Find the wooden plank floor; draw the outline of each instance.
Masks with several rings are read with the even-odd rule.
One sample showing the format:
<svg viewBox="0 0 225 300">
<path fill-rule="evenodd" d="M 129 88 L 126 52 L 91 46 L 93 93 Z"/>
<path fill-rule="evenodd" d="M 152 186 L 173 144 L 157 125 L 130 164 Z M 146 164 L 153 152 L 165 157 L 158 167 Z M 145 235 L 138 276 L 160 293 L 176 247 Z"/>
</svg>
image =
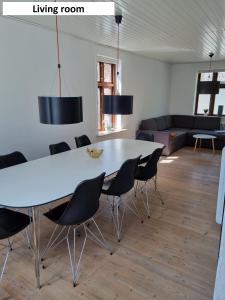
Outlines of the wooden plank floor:
<svg viewBox="0 0 225 300">
<path fill-rule="evenodd" d="M 218 248 L 219 232 L 219 226 L 215 224 L 215 212 L 219 170 L 221 156 L 219 152 L 214 155 L 209 150 L 193 153 L 193 148 L 184 148 L 174 154 L 170 157 L 161 159 L 159 169 L 159 187 L 166 205 L 162 207 L 157 197 L 152 197 L 152 218 L 141 224 L 134 216 L 129 214 L 126 217 L 123 238 L 120 244 L 115 242 L 114 228 L 112 224 L 106 199 L 102 196 L 101 205 L 104 211 L 97 219 L 106 237 L 113 245 L 116 253 L 112 256 L 92 242 L 88 241 L 82 263 L 79 285 L 75 288 L 72 287 L 66 244 L 51 252 L 46 262 L 47 268 L 41 272 L 41 278 L 44 285 L 39 291 L 35 287 L 31 251 L 24 248 L 24 240 L 18 237 L 15 242 L 15 250 L 11 254 L 7 268 L 7 272 L 0 286 L 0 300 L 13 299 L 21 300 L 30 299 L 79 300 L 100 299 L 104 300 L 119 299 L 133 300 L 140 299 L 179 300 L 201 300 L 212 299 Z M 41 241 L 45 244 L 53 227 L 51 223 L 43 218 L 42 220 Z M 81 244 L 82 238 L 80 238 L 77 245 Z"/>
</svg>

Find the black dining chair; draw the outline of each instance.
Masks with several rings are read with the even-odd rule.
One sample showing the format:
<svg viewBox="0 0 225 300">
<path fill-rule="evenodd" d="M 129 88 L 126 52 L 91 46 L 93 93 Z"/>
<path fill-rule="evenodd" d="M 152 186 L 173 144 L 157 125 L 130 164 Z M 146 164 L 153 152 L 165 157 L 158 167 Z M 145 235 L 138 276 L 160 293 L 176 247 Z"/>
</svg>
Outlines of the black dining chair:
<svg viewBox="0 0 225 300">
<path fill-rule="evenodd" d="M 2 155 L 0 155 L 0 169 L 2 169 L 10 167 L 24 163 L 28 162 L 27 161 L 26 157 L 22 153 L 18 151 L 14 151 L 14 152 L 8 154 Z M 30 248 L 30 237 L 29 237 L 27 232 L 26 231 L 28 247 Z M 31 213 L 28 209 L 28 212 L 30 216 L 30 223 L 32 220 Z M 0 206 L 1 209 L 3 207 L 1 206 Z"/>
<path fill-rule="evenodd" d="M 126 209 L 128 209 L 140 219 L 141 219 L 135 204 L 133 208 L 124 198 L 124 195 L 128 193 L 134 186 L 134 182 L 135 182 L 134 178 L 136 170 L 140 157 L 136 157 L 138 158 L 128 160 L 123 163 L 121 167 L 116 176 L 109 180 L 104 183 L 102 191 L 103 194 L 107 195 L 109 201 L 111 196 L 112 196 L 111 200 L 112 214 L 114 225 L 115 225 L 118 242 L 120 242 L 121 238 L 122 226 L 125 213 Z M 120 217 L 119 206 L 123 206 L 122 213 Z M 132 204 L 134 204 L 133 200 L 131 198 Z M 143 220 L 140 221 L 143 223 Z"/>
<path fill-rule="evenodd" d="M 82 135 L 78 137 L 75 137 L 75 140 L 77 148 L 83 147 L 91 144 L 91 142 L 87 135 Z"/>
<path fill-rule="evenodd" d="M 71 150 L 70 146 L 65 142 L 59 142 L 61 143 L 53 144 L 49 145 L 50 154 L 53 155 L 64 152 Z"/>
<path fill-rule="evenodd" d="M 4 208 L 0 208 L 0 240 L 8 240 L 8 250 L 5 257 L 4 261 L 3 266 L 0 273 L 0 282 L 3 277 L 3 276 L 10 251 L 12 251 L 12 247 L 13 243 L 9 241 L 11 240 L 10 239 L 18 233 L 23 231 L 30 223 L 30 221 L 31 221 L 29 216 L 23 213 L 16 211 L 11 210 Z M 26 230 L 26 232 L 28 238 L 28 234 Z"/>
<path fill-rule="evenodd" d="M 150 155 L 147 162 L 145 166 L 140 166 L 136 169 L 135 178 L 136 182 L 137 180 L 137 184 L 135 188 L 135 196 L 137 192 L 137 191 L 141 189 L 141 192 L 145 191 L 145 199 L 144 203 L 148 218 L 150 218 L 150 207 L 149 194 L 147 188 L 147 183 L 149 183 L 153 178 L 154 180 L 155 192 L 157 192 L 162 205 L 164 205 L 164 202 L 158 189 L 157 179 L 158 163 L 159 159 L 162 154 L 163 148 L 158 148 Z M 139 181 L 143 183 L 140 189 L 138 186 Z"/>
<path fill-rule="evenodd" d="M 2 169 L 6 168 L 20 164 L 27 162 L 27 160 L 24 155 L 20 152 L 18 151 L 16 151 L 9 154 L 3 155 L 0 156 L 0 169 Z"/>
<path fill-rule="evenodd" d="M 107 249 L 112 253 L 111 246 L 106 241 L 101 231 L 94 218 L 99 208 L 99 200 L 103 184 L 105 173 L 103 173 L 99 176 L 90 180 L 86 180 L 79 184 L 76 189 L 70 200 L 56 207 L 44 214 L 47 218 L 56 224 L 55 228 L 45 249 L 41 255 L 41 260 L 43 261 L 48 251 L 52 248 L 54 248 L 66 240 L 68 249 L 73 281 L 73 285 L 76 286 L 78 281 L 80 264 L 87 238 L 91 239 Z M 77 265 L 75 267 L 75 246 L 76 232 L 77 228 L 83 228 L 85 235 Z M 97 228 L 98 236 L 86 225 L 91 222 Z M 73 230 L 73 246 L 70 245 L 69 236 Z"/>
</svg>

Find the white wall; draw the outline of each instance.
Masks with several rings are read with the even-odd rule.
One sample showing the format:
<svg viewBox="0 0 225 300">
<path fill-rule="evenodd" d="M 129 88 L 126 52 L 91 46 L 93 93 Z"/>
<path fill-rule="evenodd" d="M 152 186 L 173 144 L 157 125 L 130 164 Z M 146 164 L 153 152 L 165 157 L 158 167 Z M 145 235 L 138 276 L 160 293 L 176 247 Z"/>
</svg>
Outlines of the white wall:
<svg viewBox="0 0 225 300">
<path fill-rule="evenodd" d="M 209 70 L 209 63 L 193 63 L 191 64 L 176 64 L 172 65 L 171 74 L 171 83 L 170 106 L 170 114 L 193 114 L 194 110 L 195 96 L 197 79 L 197 75 L 198 71 L 203 70 Z M 220 62 L 213 62 L 213 69 L 225 69 L 225 60 Z"/>
<path fill-rule="evenodd" d="M 219 191 L 218 189 L 217 206 L 216 221 L 218 224 L 222 224 L 221 229 L 222 230 L 221 235 L 221 241 L 220 245 L 218 262 L 216 276 L 213 300 L 224 300 L 225 288 L 225 282 L 224 278 L 225 270 L 225 217 L 223 216 L 224 208 L 225 185 L 225 153 L 225 147 L 222 152 L 222 156 L 220 170 Z"/>
<path fill-rule="evenodd" d="M 37 99 L 39 95 L 56 95 L 56 82 L 52 85 L 56 76 L 56 64 L 55 33 L 35 26 L 0 17 L 0 38 L 1 42 L 0 55 L 0 155 L 10 152 L 16 149 L 23 152 L 29 160 L 48 155 L 48 144 L 65 140 L 74 148 L 74 136 L 86 133 L 94 142 L 96 139 L 97 117 L 96 60 L 98 55 L 116 57 L 116 51 L 110 48 L 100 46 L 65 35 L 61 36 L 62 42 L 62 63 L 64 78 L 69 88 L 64 95 L 83 96 L 84 122 L 80 124 L 70 125 L 44 125 L 39 123 L 38 108 L 38 103 Z M 134 94 L 134 115 L 124 117 L 124 124 L 128 131 L 120 135 L 114 134 L 110 138 L 121 136 L 126 137 L 134 137 L 136 128 L 141 119 L 168 113 L 169 108 L 168 93 L 170 81 L 170 65 L 131 54 L 122 52 L 122 93 Z"/>
</svg>

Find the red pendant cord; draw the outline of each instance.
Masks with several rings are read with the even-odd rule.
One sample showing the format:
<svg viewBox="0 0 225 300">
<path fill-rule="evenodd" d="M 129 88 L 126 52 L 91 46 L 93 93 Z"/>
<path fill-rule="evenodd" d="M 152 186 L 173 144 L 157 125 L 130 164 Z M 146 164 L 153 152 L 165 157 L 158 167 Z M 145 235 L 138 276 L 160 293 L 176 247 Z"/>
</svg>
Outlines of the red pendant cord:
<svg viewBox="0 0 225 300">
<path fill-rule="evenodd" d="M 57 43 L 57 54 L 58 68 L 59 84 L 59 94 L 61 98 L 62 95 L 62 84 L 61 71 L 60 56 L 60 50 L 59 35 L 58 20 L 58 16 L 56 16 L 56 27 Z"/>
<path fill-rule="evenodd" d="M 120 51 L 119 53 L 120 45 L 120 37 L 119 22 L 118 24 L 118 33 L 117 48 L 117 78 L 116 82 L 117 80 L 116 85 L 116 94 L 119 95 L 119 78 L 120 72 L 119 74 L 120 62 Z"/>
</svg>

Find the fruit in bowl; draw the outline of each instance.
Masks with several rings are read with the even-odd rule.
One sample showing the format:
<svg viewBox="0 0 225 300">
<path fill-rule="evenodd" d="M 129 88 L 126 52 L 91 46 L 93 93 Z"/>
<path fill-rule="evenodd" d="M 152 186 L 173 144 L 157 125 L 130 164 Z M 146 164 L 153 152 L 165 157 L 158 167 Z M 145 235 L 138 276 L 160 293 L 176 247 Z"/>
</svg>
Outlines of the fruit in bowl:
<svg viewBox="0 0 225 300">
<path fill-rule="evenodd" d="M 87 151 L 89 155 L 93 158 L 99 158 L 103 152 L 103 149 L 91 148 L 87 148 Z"/>
</svg>

